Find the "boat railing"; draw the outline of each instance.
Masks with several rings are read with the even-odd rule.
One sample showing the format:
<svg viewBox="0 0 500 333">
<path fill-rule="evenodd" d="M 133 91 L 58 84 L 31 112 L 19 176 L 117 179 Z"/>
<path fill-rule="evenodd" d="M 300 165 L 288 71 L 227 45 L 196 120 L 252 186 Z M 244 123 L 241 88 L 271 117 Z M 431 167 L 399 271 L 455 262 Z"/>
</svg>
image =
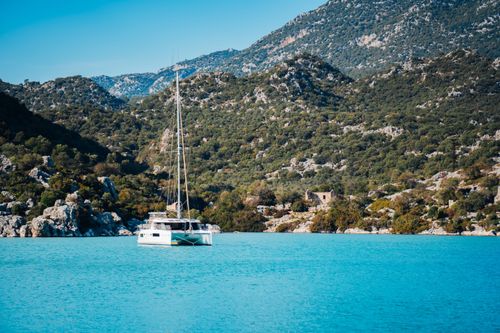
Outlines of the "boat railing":
<svg viewBox="0 0 500 333">
<path fill-rule="evenodd" d="M 155 230 L 171 230 L 171 226 L 169 225 L 164 224 L 160 223 L 156 223 L 150 224 L 152 223 L 148 223 L 146 224 L 142 224 L 137 227 L 141 230 L 157 229 Z"/>
</svg>

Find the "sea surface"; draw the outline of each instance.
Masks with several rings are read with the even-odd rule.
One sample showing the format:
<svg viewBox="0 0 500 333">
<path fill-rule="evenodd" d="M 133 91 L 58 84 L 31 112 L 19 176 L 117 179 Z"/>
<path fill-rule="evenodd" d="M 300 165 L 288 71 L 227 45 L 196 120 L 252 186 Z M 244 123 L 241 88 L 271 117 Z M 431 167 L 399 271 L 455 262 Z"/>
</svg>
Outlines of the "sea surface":
<svg viewBox="0 0 500 333">
<path fill-rule="evenodd" d="M 337 332 L 361 331 L 384 332 L 390 331 L 423 332 L 500 332 L 500 237 L 447 237 L 425 236 L 291 234 L 241 234 L 215 234 L 213 247 L 183 247 L 161 248 L 137 246 L 135 237 L 103 238 L 0 239 L 0 332 Z"/>
</svg>

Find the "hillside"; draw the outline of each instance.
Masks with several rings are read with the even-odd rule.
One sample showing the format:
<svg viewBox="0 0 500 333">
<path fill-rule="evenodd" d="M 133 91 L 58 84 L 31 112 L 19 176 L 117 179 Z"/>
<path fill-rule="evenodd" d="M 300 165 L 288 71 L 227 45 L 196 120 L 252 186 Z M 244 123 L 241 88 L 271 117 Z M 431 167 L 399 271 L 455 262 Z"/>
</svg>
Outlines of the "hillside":
<svg viewBox="0 0 500 333">
<path fill-rule="evenodd" d="M 101 109 L 108 110 L 120 109 L 126 102 L 111 95 L 107 91 L 90 79 L 79 76 L 72 77 L 60 78 L 43 83 L 35 82 L 27 82 L 17 85 L 4 82 L 0 80 L 0 90 L 22 101 L 28 108 L 36 112 L 61 108 L 90 106 Z"/>
<path fill-rule="evenodd" d="M 342 231 L 374 228 L 397 233 L 433 232 L 493 232 L 497 229 L 498 186 L 500 121 L 497 109 L 500 93 L 499 62 L 469 50 L 460 50 L 432 58 L 417 58 L 356 81 L 314 55 L 302 54 L 264 71 L 241 77 L 222 72 L 198 73 L 180 82 L 181 89 L 192 192 L 193 215 L 221 226 L 223 230 L 263 231 L 266 219 L 254 209 L 256 204 L 289 204 L 296 213 L 305 210 L 310 203 L 302 200 L 305 189 L 333 191 L 339 200 L 334 212 L 288 216 L 286 211 L 273 213 L 278 217 L 267 222 L 270 230 Z M 168 87 L 161 93 L 132 101 L 124 107 L 106 110 L 97 106 L 62 106 L 52 109 L 33 110 L 37 115 L 30 114 L 11 97 L 2 97 L 8 102 L 3 115 L 17 120 L 3 124 L 0 140 L 0 178 L 7 192 L 2 197 L 8 213 L 16 212 L 32 220 L 31 231 L 38 233 L 37 221 L 62 208 L 60 200 L 72 207 L 73 200 L 83 215 L 72 220 L 81 235 L 91 229 L 97 232 L 112 212 L 125 219 L 144 218 L 148 211 L 164 209 L 166 201 L 171 204 L 172 174 L 168 166 L 172 164 L 174 111 L 174 91 Z M 72 143 L 77 138 L 76 142 L 98 142 L 110 151 L 104 160 L 85 148 Z M 99 232 L 116 234 L 121 223 L 113 222 L 113 229 Z M 30 97 L 36 100 L 52 100 L 50 94 Z M 7 223 L 18 223 L 15 216 L 9 215 Z M 55 162 L 50 168 L 45 162 L 51 159 Z M 81 136 L 64 136 L 77 131 Z"/>
<path fill-rule="evenodd" d="M 195 179 L 201 183 L 223 183 L 236 186 L 267 178 L 275 187 L 283 185 L 302 188 L 321 185 L 341 189 L 349 194 L 366 193 L 378 185 L 392 181 L 403 173 L 409 173 L 418 178 L 428 176 L 445 169 L 452 169 L 473 164 L 479 156 L 489 165 L 498 149 L 498 142 L 492 139 L 499 128 L 500 120 L 495 108 L 499 100 L 499 76 L 497 63 L 470 51 L 457 51 L 440 57 L 427 60 L 415 60 L 362 80 L 354 82 L 337 70 L 314 56 L 300 56 L 267 71 L 240 78 L 224 73 L 194 75 L 181 83 L 189 141 L 192 147 L 191 166 Z M 172 113 L 166 114 L 163 110 L 173 110 L 172 90 L 168 89 L 163 93 L 146 99 L 133 111 L 139 119 L 155 115 L 156 129 L 160 133 L 163 124 L 172 123 Z M 158 149 L 170 142 L 164 135 L 162 142 L 155 143 L 141 153 L 141 158 L 152 164 L 163 165 Z"/>
<path fill-rule="evenodd" d="M 20 104 L 18 100 L 1 92 L 0 93 L 0 135 L 9 141 L 13 141 L 22 142 L 30 139 L 36 141 L 40 136 L 47 140 L 44 144 L 47 150 L 59 144 L 74 148 L 83 153 L 93 155 L 97 158 L 104 159 L 109 151 L 94 141 L 86 138 L 82 138 L 79 134 L 47 120 L 42 117 L 27 110 L 25 106 Z"/>
<path fill-rule="evenodd" d="M 348 75 L 355 78 L 364 77 L 389 67 L 394 64 L 401 64 L 414 57 L 431 57 L 461 48 L 474 49 L 491 58 L 499 57 L 500 53 L 497 42 L 500 38 L 498 23 L 500 19 L 498 0 L 482 1 L 478 0 L 468 1 L 456 0 L 444 2 L 440 1 L 408 0 L 399 1 L 395 0 L 382 1 L 356 0 L 349 1 L 331 0 L 316 9 L 298 16 L 279 29 L 263 37 L 255 43 L 242 51 L 226 50 L 179 63 L 181 77 L 185 78 L 196 73 L 217 71 L 228 72 L 240 76 L 267 69 L 296 55 L 306 53 L 319 56 Z M 160 91 L 173 80 L 173 66 L 155 73 L 129 74 L 113 77 L 102 76 L 93 78 L 100 85 L 116 96 L 146 96 Z"/>
<path fill-rule="evenodd" d="M 110 150 L 124 152 L 131 155 L 138 149 L 136 137 L 142 126 L 141 122 L 130 117 L 127 110 L 127 103 L 123 100 L 113 96 L 93 81 L 80 76 L 75 76 L 64 78 L 60 78 L 43 83 L 33 82 L 27 82 L 17 85 L 0 81 L 0 91 L 18 99 L 32 112 L 85 137 L 96 140 Z"/>
</svg>

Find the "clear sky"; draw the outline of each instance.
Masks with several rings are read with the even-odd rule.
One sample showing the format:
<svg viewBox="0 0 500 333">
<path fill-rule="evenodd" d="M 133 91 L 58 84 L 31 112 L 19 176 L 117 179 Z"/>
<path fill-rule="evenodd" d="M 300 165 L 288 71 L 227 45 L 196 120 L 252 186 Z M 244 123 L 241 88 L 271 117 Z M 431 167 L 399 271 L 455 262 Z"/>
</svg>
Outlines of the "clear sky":
<svg viewBox="0 0 500 333">
<path fill-rule="evenodd" d="M 278 28 L 299 14 L 316 8 L 327 0 L 133 0 L 123 1 L 113 0 L 0 0 L 0 79 L 8 82 L 17 83 L 27 79 L 34 81 L 44 81 L 63 76 L 76 75 L 92 76 L 102 74 L 113 75 L 138 72 L 155 71 L 178 61 L 229 48 L 243 49 L 268 33 Z"/>
</svg>

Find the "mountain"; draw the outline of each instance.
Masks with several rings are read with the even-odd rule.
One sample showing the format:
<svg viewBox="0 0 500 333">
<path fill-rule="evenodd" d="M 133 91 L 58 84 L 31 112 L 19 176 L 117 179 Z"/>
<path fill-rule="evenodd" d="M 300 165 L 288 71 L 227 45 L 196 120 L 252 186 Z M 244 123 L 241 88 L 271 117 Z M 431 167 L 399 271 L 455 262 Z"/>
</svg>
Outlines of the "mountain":
<svg viewBox="0 0 500 333">
<path fill-rule="evenodd" d="M 297 17 L 281 28 L 264 37 L 251 46 L 232 57 L 224 66 L 224 70 L 239 74 L 244 74 L 268 68 L 281 61 L 294 55 L 306 52 L 320 56 L 350 76 L 361 77 L 396 63 L 402 63 L 413 57 L 429 57 L 461 48 L 477 49 L 483 54 L 493 58 L 500 56 L 500 50 L 497 42 L 500 38 L 500 30 L 496 28 L 500 19 L 499 1 L 487 1 L 475 0 L 471 1 L 455 0 L 448 1 L 402 0 L 373 1 L 369 0 L 331 0 L 318 8 Z"/>
<path fill-rule="evenodd" d="M 146 96 L 161 91 L 175 79 L 175 69 L 178 69 L 180 77 L 184 78 L 200 71 L 209 72 L 219 69 L 225 60 L 237 54 L 239 51 L 231 49 L 228 50 L 219 51 L 190 60 L 183 61 L 169 67 L 161 69 L 155 73 L 143 73 L 119 75 L 114 77 L 106 76 L 98 76 L 91 78 L 97 83 L 115 96 L 120 97 Z"/>
<path fill-rule="evenodd" d="M 55 109 L 65 107 L 91 106 L 106 110 L 118 109 L 124 106 L 126 102 L 109 94 L 107 91 L 90 79 L 80 76 L 71 76 L 73 77 L 60 78 L 43 83 L 35 82 L 27 82 L 17 85 L 4 82 L 0 80 L 0 90 L 10 95 L 19 99 L 31 110 L 38 111 Z"/>
<path fill-rule="evenodd" d="M 230 50 L 217 52 L 177 64 L 182 68 L 180 72 L 182 78 L 200 72 L 223 71 L 240 76 L 270 68 L 277 64 L 298 54 L 308 53 L 319 56 L 348 75 L 355 78 L 363 77 L 396 64 L 404 63 L 413 57 L 431 57 L 461 48 L 475 49 L 488 57 L 495 58 L 500 56 L 498 45 L 500 38 L 500 30 L 496 28 L 500 19 L 499 1 L 493 0 L 486 1 L 478 0 L 469 1 L 459 0 L 442 1 L 414 0 L 392 0 L 382 1 L 360 0 L 331 0 L 316 9 L 298 16 L 279 29 L 262 38 L 249 47 L 241 51 Z M 116 96 L 144 96 L 161 91 L 173 78 L 173 66 L 155 73 L 133 74 L 112 77 L 102 76 L 93 78 L 96 82 Z"/>
</svg>

